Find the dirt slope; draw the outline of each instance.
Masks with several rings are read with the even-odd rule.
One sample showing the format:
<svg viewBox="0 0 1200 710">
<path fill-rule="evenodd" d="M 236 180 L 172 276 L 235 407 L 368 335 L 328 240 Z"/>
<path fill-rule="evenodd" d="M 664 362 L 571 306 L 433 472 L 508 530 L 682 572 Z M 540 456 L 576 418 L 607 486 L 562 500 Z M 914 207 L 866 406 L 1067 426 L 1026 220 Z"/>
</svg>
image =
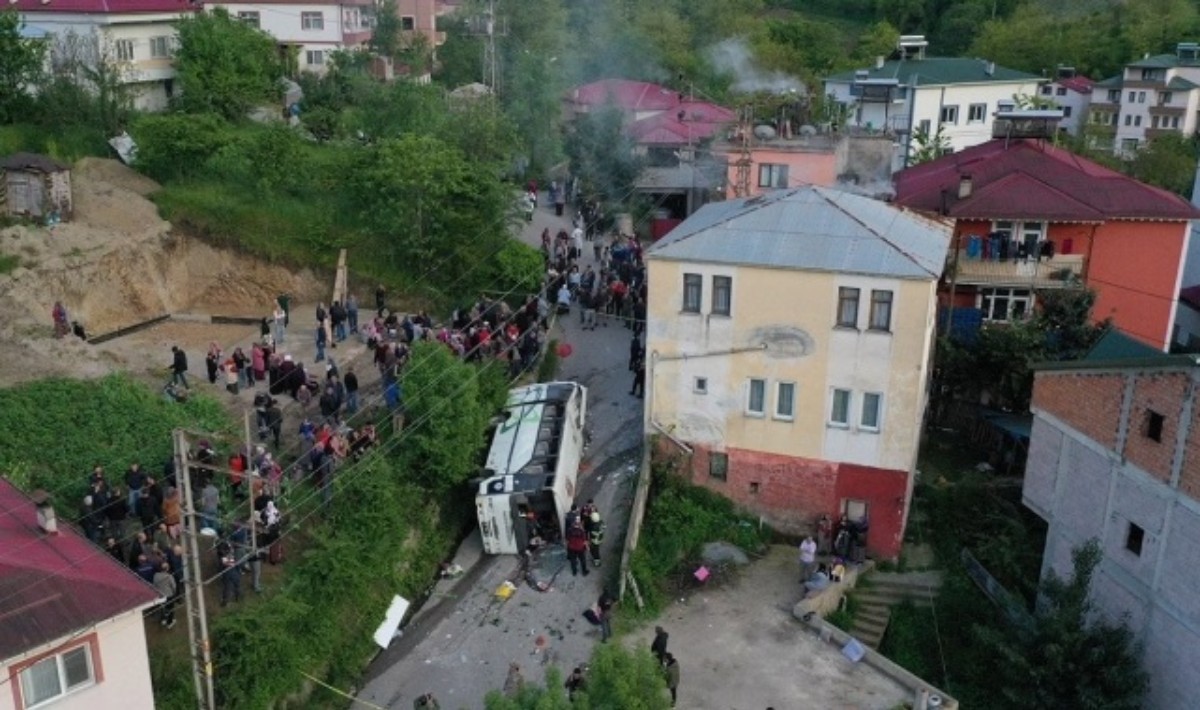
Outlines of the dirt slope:
<svg viewBox="0 0 1200 710">
<path fill-rule="evenodd" d="M 122 366 L 123 355 L 76 342 L 58 341 L 52 337 L 50 313 L 55 300 L 62 300 L 72 318 L 82 322 L 90 334 L 104 333 L 163 314 L 186 312 L 226 315 L 262 315 L 269 312 L 274 295 L 287 290 L 301 300 L 314 300 L 326 290 L 311 272 L 296 272 L 230 251 L 218 249 L 173 231 L 170 224 L 159 217 L 156 207 L 147 197 L 159 186 L 115 160 L 87 158 L 73 168 L 72 183 L 75 212 L 73 221 L 49 228 L 19 226 L 0 231 L 0 252 L 19 256 L 23 265 L 0 279 L 0 386 L 49 374 L 94 376 Z"/>
</svg>

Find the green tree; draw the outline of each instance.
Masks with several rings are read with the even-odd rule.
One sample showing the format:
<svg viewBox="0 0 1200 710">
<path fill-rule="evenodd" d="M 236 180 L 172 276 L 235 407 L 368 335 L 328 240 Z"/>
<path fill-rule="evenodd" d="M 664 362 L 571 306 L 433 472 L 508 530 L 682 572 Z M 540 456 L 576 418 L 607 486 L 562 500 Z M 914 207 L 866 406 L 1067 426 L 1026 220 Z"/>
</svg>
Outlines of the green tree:
<svg viewBox="0 0 1200 710">
<path fill-rule="evenodd" d="M 557 668 L 549 668 L 545 688 L 528 683 L 515 698 L 507 698 L 494 691 L 487 696 L 485 703 L 486 710 L 564 710 L 571 708 L 586 710 L 667 710 L 671 705 L 663 673 L 656 659 L 644 648 L 632 652 L 619 644 L 606 644 L 595 647 L 587 672 L 587 690 L 576 694 L 574 700 L 568 700 L 563 688 L 563 675 Z"/>
<path fill-rule="evenodd" d="M 1141 707 L 1149 678 L 1138 662 L 1139 651 L 1131 631 L 1124 620 L 1114 622 L 1102 617 L 1090 599 L 1091 583 L 1103 556 L 1100 544 L 1094 539 L 1072 551 L 1072 574 L 1064 580 L 1052 572 L 1043 580 L 1033 633 L 979 629 L 983 642 L 995 652 L 1000 662 L 993 665 L 993 671 L 1002 677 L 1002 694 L 1011 705 L 1047 710 L 1072 707 L 1102 710 L 1135 710 Z"/>
<path fill-rule="evenodd" d="M 401 469 L 408 471 L 430 490 L 449 491 L 465 483 L 478 470 L 477 453 L 485 444 L 484 433 L 488 420 L 500 403 L 482 401 L 480 379 L 485 372 L 457 358 L 443 343 L 421 342 L 413 346 L 410 365 L 403 378 L 403 389 L 406 418 L 406 444 L 400 451 Z"/>
<path fill-rule="evenodd" d="M 1186 197 L 1190 197 L 1194 181 L 1197 159 L 1197 149 L 1194 139 L 1185 137 L 1178 133 L 1171 132 L 1152 138 L 1146 146 L 1137 151 L 1129 165 L 1129 172 L 1139 180 L 1169 190 Z"/>
<path fill-rule="evenodd" d="M 207 161 L 232 139 L 228 124 L 219 117 L 211 114 L 205 114 L 188 116 L 177 114 L 142 115 L 133 125 L 130 132 L 138 144 L 136 166 L 140 171 L 161 182 L 178 178 L 196 176 L 203 172 Z"/>
<path fill-rule="evenodd" d="M 624 129 L 624 116 L 619 108 L 609 105 L 580 116 L 575 120 L 572 133 L 567 145 L 573 173 L 579 178 L 585 195 L 599 198 L 608 203 L 625 203 L 633 190 L 634 184 L 642 169 L 644 161 L 633 153 L 634 144 Z"/>
<path fill-rule="evenodd" d="M 25 39 L 21 35 L 22 22 L 16 9 L 6 8 L 0 11 L 0 122 L 9 122 L 18 120 L 27 108 L 29 99 L 28 90 L 34 84 L 42 69 L 45 53 L 45 44 Z"/>
<path fill-rule="evenodd" d="M 1192 0 L 1127 0 L 1123 5 L 1119 28 L 1134 57 L 1147 52 L 1154 54 L 1173 51 L 1175 42 L 1194 40 L 1195 33 L 1200 27 L 1200 13 Z"/>
<path fill-rule="evenodd" d="M 396 0 L 384 0 L 377 8 L 376 17 L 376 22 L 370 42 L 371 51 L 383 57 L 395 57 L 400 47 L 401 25 Z"/>
<path fill-rule="evenodd" d="M 394 267 L 415 275 L 436 271 L 445 283 L 457 283 L 464 291 L 486 283 L 486 271 L 476 267 L 487 260 L 509 239 L 506 228 L 511 196 L 495 176 L 482 171 L 457 148 L 432 136 L 408 134 L 380 141 L 362 155 L 352 180 L 358 188 L 356 194 L 360 216 L 371 234 L 380 256 Z"/>
<path fill-rule="evenodd" d="M 253 106 L 278 100 L 282 92 L 280 80 L 282 72 L 274 38 L 262 31 L 232 17 L 222 8 L 181 19 L 177 24 L 180 45 L 175 57 L 175 64 L 181 87 L 180 106 L 186 111 L 196 113 L 215 113 L 230 119 L 241 119 Z"/>
<path fill-rule="evenodd" d="M 943 125 L 939 124 L 936 131 L 932 132 L 920 126 L 913 132 L 911 152 L 907 162 L 910 166 L 932 161 L 950 152 L 951 148 L 950 140 L 945 134 Z"/>
</svg>

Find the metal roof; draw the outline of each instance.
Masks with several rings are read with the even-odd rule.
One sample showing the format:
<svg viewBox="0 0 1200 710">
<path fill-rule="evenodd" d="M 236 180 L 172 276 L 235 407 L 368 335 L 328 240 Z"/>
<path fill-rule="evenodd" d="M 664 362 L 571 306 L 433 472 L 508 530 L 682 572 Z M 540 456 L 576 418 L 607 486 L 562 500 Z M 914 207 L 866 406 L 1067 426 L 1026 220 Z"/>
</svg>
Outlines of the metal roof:
<svg viewBox="0 0 1200 710">
<path fill-rule="evenodd" d="M 1043 77 L 992 64 L 983 59 L 965 58 L 925 58 L 920 59 L 888 60 L 880 67 L 839 73 L 825 78 L 824 82 L 841 83 L 851 83 L 863 79 L 895 79 L 902 85 L 932 86 L 960 84 L 1001 83 L 1043 81 Z"/>
<path fill-rule="evenodd" d="M 159 600 L 158 591 L 60 519 L 58 535 L 46 535 L 38 529 L 35 503 L 6 479 L 0 479 L 0 581 L 0 661 L 11 658 L 71 634 L 82 632 L 113 617 L 151 605 Z"/>
<path fill-rule="evenodd" d="M 948 227 L 904 209 L 865 196 L 833 188 L 810 186 L 777 190 L 759 196 L 707 204 L 648 250 L 647 258 L 681 261 L 706 262 L 841 273 L 851 273 L 911 279 L 937 279 L 942 273 L 950 235 Z"/>
</svg>

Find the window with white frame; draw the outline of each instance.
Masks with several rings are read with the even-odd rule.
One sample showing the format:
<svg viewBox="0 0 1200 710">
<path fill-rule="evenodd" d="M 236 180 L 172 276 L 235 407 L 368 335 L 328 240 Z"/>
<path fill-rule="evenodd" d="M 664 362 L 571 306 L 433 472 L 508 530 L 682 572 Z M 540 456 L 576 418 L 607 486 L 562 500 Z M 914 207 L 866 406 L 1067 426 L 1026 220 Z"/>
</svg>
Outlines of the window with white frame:
<svg viewBox="0 0 1200 710">
<path fill-rule="evenodd" d="M 171 38 L 167 36 L 158 36 L 150 39 L 150 54 L 152 58 L 166 58 L 170 57 L 171 51 Z"/>
<path fill-rule="evenodd" d="M 701 313 L 702 289 L 702 275 L 693 273 L 685 273 L 683 287 L 683 304 L 682 309 L 685 312 L 696 313 Z"/>
<path fill-rule="evenodd" d="M 795 383 L 789 382 L 779 382 L 777 385 L 777 391 L 775 412 L 774 416 L 778 419 L 790 420 L 794 418 L 795 410 L 795 395 L 796 387 Z"/>
<path fill-rule="evenodd" d="M 1073 107 L 1068 105 L 1061 107 L 1063 112 L 1063 118 L 1070 118 L 1072 115 L 1072 111 Z"/>
<path fill-rule="evenodd" d="M 919 121 L 917 131 L 926 135 L 929 135 L 932 129 L 931 125 L 931 121 L 928 119 L 923 119 Z"/>
<path fill-rule="evenodd" d="M 893 291 L 889 290 L 872 290 L 869 329 L 877 331 L 889 331 L 892 312 Z"/>
<path fill-rule="evenodd" d="M 322 12 L 301 12 L 302 30 L 324 30 L 324 20 Z"/>
<path fill-rule="evenodd" d="M 1031 310 L 1033 295 L 1029 289 L 1004 288 L 983 288 L 978 295 L 978 306 L 981 310 L 984 321 L 1005 322 L 1023 319 Z"/>
<path fill-rule="evenodd" d="M 718 315 L 729 316 L 731 312 L 732 278 L 727 276 L 713 276 L 712 281 L 712 307 L 711 314 Z"/>
<path fill-rule="evenodd" d="M 838 294 L 837 326 L 842 327 L 857 328 L 857 321 L 860 293 L 860 288 L 840 287 Z"/>
<path fill-rule="evenodd" d="M 1055 92 L 1057 96 L 1067 96 L 1067 88 L 1060 86 L 1057 87 Z"/>
<path fill-rule="evenodd" d="M 765 407 L 766 381 L 758 378 L 750 378 L 749 383 L 746 409 L 746 413 L 751 416 L 763 416 L 765 412 Z"/>
<path fill-rule="evenodd" d="M 94 684 L 95 680 L 93 663 L 90 644 L 84 644 L 74 648 L 45 658 L 22 670 L 19 674 L 23 704 L 27 708 L 32 708 L 59 698 L 84 687 Z"/>
<path fill-rule="evenodd" d="M 975 104 L 970 104 L 968 110 L 968 123 L 983 123 L 986 119 L 987 103 L 977 103 Z"/>
<path fill-rule="evenodd" d="M 306 50 L 306 63 L 310 66 L 322 66 L 325 62 L 325 52 L 322 50 Z"/>
<path fill-rule="evenodd" d="M 862 394 L 862 406 L 860 416 L 860 428 L 873 431 L 878 431 L 880 427 L 882 400 L 882 395 L 878 393 L 872 393 L 868 392 Z"/>
<path fill-rule="evenodd" d="M 788 166 L 785 164 L 762 163 L 759 167 L 758 187 L 783 188 L 788 187 Z"/>
<path fill-rule="evenodd" d="M 118 61 L 133 61 L 135 58 L 134 44 L 132 40 L 122 39 L 115 42 L 116 52 Z"/>
<path fill-rule="evenodd" d="M 1169 91 L 1165 91 L 1158 94 L 1158 105 L 1167 105 L 1171 103 L 1173 98 L 1173 92 Z"/>
<path fill-rule="evenodd" d="M 849 390 L 834 388 L 832 392 L 831 411 L 830 409 L 829 424 L 837 426 L 849 426 L 851 392 Z"/>
<path fill-rule="evenodd" d="M 256 11 L 240 11 L 236 14 L 238 20 L 255 28 L 260 28 L 260 13 Z"/>
<path fill-rule="evenodd" d="M 1112 89 L 1107 92 L 1107 103 L 1120 103 L 1121 95 L 1121 91 L 1118 89 Z"/>
<path fill-rule="evenodd" d="M 958 121 L 958 115 L 959 109 L 958 105 L 948 105 L 941 108 L 939 119 L 939 123 L 955 125 Z"/>
</svg>

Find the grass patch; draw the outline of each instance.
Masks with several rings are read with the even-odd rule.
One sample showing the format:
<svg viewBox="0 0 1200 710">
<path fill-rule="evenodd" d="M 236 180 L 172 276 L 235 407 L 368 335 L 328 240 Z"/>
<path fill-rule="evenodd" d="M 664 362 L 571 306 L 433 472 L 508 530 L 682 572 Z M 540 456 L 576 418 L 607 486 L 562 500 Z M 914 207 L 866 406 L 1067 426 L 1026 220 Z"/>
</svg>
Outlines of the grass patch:
<svg viewBox="0 0 1200 710">
<path fill-rule="evenodd" d="M 0 155 L 7 155 L 18 152 L 30 152 L 44 154 L 66 163 L 73 163 L 81 158 L 91 156 L 110 157 L 112 153 L 102 132 L 98 128 L 71 124 L 48 126 L 19 123 L 0 126 Z"/>
<path fill-rule="evenodd" d="M 97 380 L 46 379 L 0 391 L 0 431 L 7 432 L 0 439 L 0 469 L 23 491 L 42 487 L 63 501 L 76 501 L 86 492 L 88 475 L 96 464 L 104 466 L 111 484 L 123 485 L 123 473 L 132 462 L 140 462 L 146 470 L 155 472 L 172 454 L 171 430 L 180 427 L 204 431 L 235 431 L 222 406 L 216 400 L 196 395 L 184 403 L 171 402 L 142 383 L 126 375 L 113 375 Z"/>
<path fill-rule="evenodd" d="M 852 630 L 855 618 L 860 605 L 858 598 L 854 594 L 850 593 L 845 595 L 839 608 L 825 616 L 825 621 L 842 630 L 848 632 Z"/>
<path fill-rule="evenodd" d="M 22 261 L 20 257 L 15 255 L 0 254 L 0 274 L 9 274 L 22 265 Z"/>
<path fill-rule="evenodd" d="M 760 530 L 756 521 L 736 511 L 731 501 L 713 492 L 686 482 L 673 473 L 667 464 L 655 463 L 652 468 L 652 482 L 640 541 L 631 561 L 631 569 L 637 580 L 646 607 L 636 614 L 641 619 L 653 619 L 663 610 L 668 601 L 693 582 L 689 571 L 698 563 L 702 546 L 709 542 L 722 541 L 731 543 L 751 552 L 760 551 L 769 539 L 770 530 Z"/>
</svg>

